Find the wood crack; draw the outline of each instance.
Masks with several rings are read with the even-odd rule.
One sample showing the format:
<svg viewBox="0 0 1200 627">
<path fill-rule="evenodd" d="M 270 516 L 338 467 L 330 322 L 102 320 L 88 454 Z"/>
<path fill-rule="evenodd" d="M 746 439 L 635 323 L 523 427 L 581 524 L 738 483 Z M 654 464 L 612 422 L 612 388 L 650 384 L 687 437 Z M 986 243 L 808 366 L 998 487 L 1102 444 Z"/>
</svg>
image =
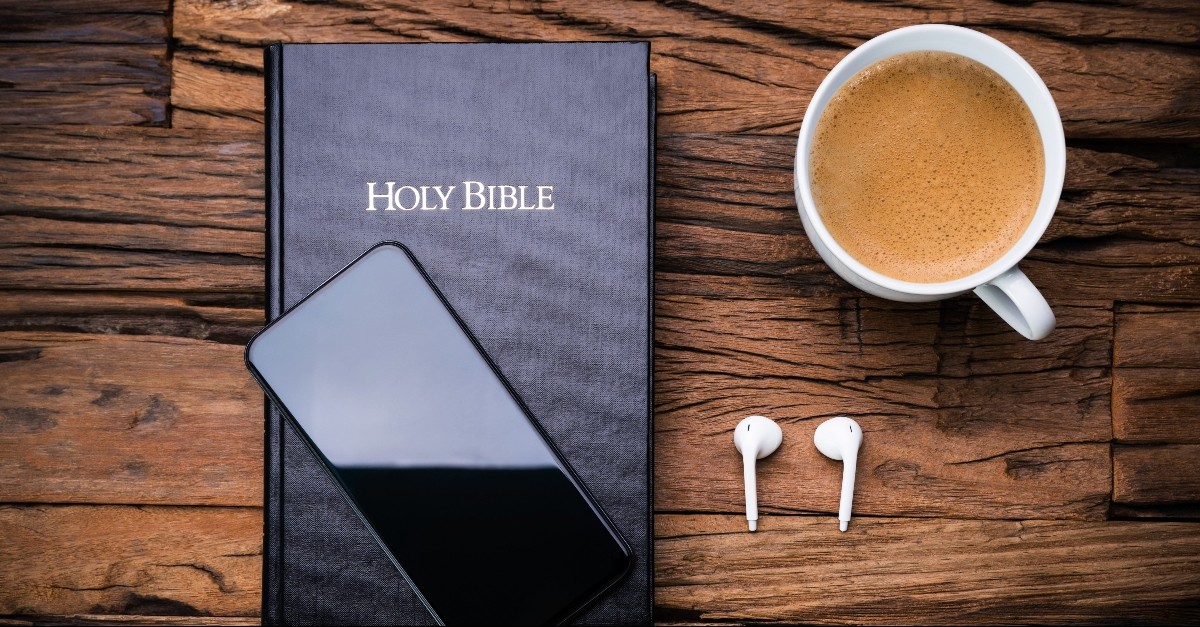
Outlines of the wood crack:
<svg viewBox="0 0 1200 627">
<path fill-rule="evenodd" d="M 672 7 L 681 6 L 708 19 L 715 19 L 749 31 L 777 38 L 782 38 L 794 42 L 798 38 L 805 43 L 814 44 L 837 49 L 848 50 L 854 48 L 858 44 L 852 45 L 843 41 L 805 32 L 731 12 L 717 9 L 689 0 L 658 0 L 663 6 Z"/>
<path fill-rule="evenodd" d="M 1096 441 L 1083 440 L 1066 442 L 1015 449 L 996 454 L 969 460 L 946 462 L 949 465 L 962 465 L 979 463 L 1007 457 L 1011 455 L 1035 451 L 1047 450 L 1083 444 L 1109 444 L 1110 442 L 1106 440 L 1102 441 Z M 1068 461 L 1088 461 L 1086 460 L 1049 460 L 1044 463 L 1056 463 Z"/>
<path fill-rule="evenodd" d="M 220 592 L 225 593 L 229 593 L 235 591 L 227 587 L 224 575 L 217 570 L 203 564 L 195 563 L 183 563 L 169 564 L 155 563 L 150 565 L 165 568 L 190 568 L 205 574 L 217 587 Z"/>
<path fill-rule="evenodd" d="M 140 586 L 127 584 L 109 584 L 101 586 L 91 587 L 82 586 L 78 587 L 74 586 L 55 584 L 50 584 L 46 587 L 53 589 L 66 590 L 77 592 L 104 591 L 114 589 L 121 588 L 128 589 L 137 588 Z"/>
</svg>

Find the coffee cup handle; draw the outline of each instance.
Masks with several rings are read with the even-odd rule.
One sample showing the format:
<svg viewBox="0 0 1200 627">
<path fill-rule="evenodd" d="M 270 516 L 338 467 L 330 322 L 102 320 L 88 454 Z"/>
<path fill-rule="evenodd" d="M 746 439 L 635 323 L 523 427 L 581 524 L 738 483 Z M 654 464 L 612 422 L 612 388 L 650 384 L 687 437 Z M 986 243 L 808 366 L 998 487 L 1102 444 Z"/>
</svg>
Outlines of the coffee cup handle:
<svg viewBox="0 0 1200 627">
<path fill-rule="evenodd" d="M 1028 278 L 1018 267 L 1014 266 L 991 281 L 976 288 L 975 293 L 999 315 L 1003 320 L 1028 339 L 1035 340 L 1045 338 L 1055 327 L 1057 321 L 1046 300 Z"/>
</svg>

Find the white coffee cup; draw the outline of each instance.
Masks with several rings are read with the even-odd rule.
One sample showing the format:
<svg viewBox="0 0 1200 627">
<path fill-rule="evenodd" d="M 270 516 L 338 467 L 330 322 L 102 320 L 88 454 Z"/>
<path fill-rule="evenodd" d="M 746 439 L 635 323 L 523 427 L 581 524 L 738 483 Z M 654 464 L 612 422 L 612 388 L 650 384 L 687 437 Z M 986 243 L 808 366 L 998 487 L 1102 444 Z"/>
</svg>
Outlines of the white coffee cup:
<svg viewBox="0 0 1200 627">
<path fill-rule="evenodd" d="M 916 302 L 943 299 L 972 290 L 1012 327 L 1029 339 L 1042 339 L 1055 327 L 1055 318 L 1044 297 L 1016 265 L 1037 243 L 1054 215 L 1065 176 L 1065 142 L 1058 110 L 1050 92 L 1032 67 L 1010 48 L 985 34 L 955 26 L 931 24 L 905 27 L 881 35 L 857 47 L 832 69 L 815 92 L 804 117 L 797 147 L 795 167 L 795 190 L 799 212 L 805 229 L 821 257 L 842 279 L 871 294 L 896 301 Z M 817 122 L 837 90 L 859 71 L 881 59 L 916 50 L 944 51 L 966 56 L 991 68 L 1015 88 L 1033 115 L 1041 137 L 1044 153 L 1044 182 L 1037 211 L 1024 233 L 1004 255 L 983 270 L 959 279 L 935 283 L 919 283 L 896 279 L 875 271 L 852 257 L 831 235 L 821 219 L 812 196 L 809 162 Z"/>
</svg>

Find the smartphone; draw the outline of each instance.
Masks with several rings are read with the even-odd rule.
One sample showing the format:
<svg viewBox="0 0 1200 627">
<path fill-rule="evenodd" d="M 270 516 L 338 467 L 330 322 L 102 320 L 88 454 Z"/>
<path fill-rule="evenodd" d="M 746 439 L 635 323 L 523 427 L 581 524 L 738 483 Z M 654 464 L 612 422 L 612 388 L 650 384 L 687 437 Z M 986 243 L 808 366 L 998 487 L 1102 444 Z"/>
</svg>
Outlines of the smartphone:
<svg viewBox="0 0 1200 627">
<path fill-rule="evenodd" d="M 389 241 L 373 247 L 260 332 L 247 344 L 246 363 L 253 376 L 332 474 L 351 505 L 440 624 L 541 624 L 565 622 L 627 575 L 633 559 L 627 544 L 407 248 Z"/>
</svg>

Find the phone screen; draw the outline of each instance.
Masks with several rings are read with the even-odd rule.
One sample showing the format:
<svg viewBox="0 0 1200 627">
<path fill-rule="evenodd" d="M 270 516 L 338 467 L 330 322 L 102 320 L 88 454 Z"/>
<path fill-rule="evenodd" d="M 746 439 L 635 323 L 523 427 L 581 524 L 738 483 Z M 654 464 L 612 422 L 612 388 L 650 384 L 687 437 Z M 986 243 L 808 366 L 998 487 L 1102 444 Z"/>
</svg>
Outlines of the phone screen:
<svg viewBox="0 0 1200 627">
<path fill-rule="evenodd" d="M 347 496 L 435 616 L 446 624 L 536 624 L 563 621 L 620 579 L 629 570 L 631 552 L 407 250 L 390 242 L 373 248 L 250 340 L 245 359 L 260 384 L 299 428 L 339 482 Z"/>
</svg>

